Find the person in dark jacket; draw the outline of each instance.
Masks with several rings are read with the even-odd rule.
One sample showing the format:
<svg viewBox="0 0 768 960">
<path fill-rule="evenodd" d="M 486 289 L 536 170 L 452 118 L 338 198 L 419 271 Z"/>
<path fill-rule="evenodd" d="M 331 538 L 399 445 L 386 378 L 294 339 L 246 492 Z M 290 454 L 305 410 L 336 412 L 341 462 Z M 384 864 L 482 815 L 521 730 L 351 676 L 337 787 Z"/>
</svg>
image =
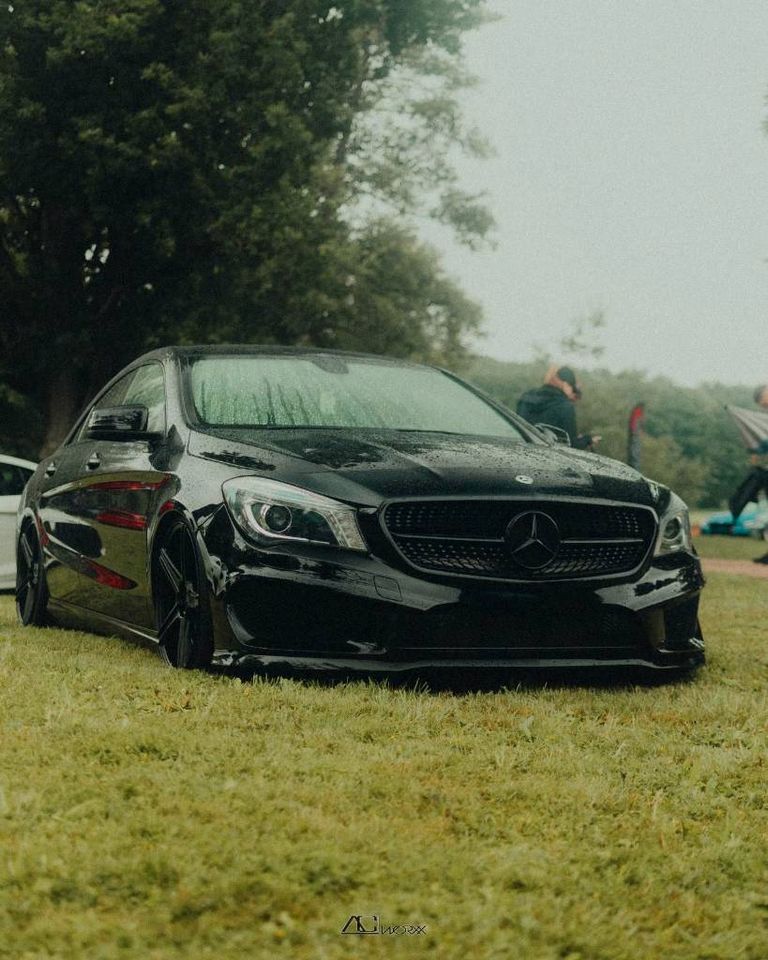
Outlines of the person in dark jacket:
<svg viewBox="0 0 768 960">
<path fill-rule="evenodd" d="M 583 449 L 593 449 L 601 437 L 577 433 L 575 405 L 581 395 L 581 390 L 574 371 L 568 366 L 552 366 L 548 370 L 541 387 L 526 391 L 520 398 L 517 405 L 517 413 L 533 424 L 545 424 L 560 428 L 567 433 L 573 447 Z"/>
</svg>

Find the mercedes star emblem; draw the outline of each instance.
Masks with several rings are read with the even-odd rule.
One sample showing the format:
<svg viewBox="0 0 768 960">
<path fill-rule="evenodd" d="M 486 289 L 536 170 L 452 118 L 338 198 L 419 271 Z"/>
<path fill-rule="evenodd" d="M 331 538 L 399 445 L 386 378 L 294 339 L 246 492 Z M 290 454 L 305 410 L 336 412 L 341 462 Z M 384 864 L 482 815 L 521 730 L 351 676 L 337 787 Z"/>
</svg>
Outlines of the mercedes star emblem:
<svg viewBox="0 0 768 960">
<path fill-rule="evenodd" d="M 516 475 L 515 480 L 521 484 L 530 485 L 534 482 L 533 478 L 527 475 L 521 475 Z"/>
<path fill-rule="evenodd" d="M 505 532 L 505 538 L 511 557 L 516 564 L 530 570 L 538 570 L 548 565 L 557 555 L 561 541 L 559 530 L 554 520 L 544 512 L 528 511 L 519 514 L 510 521 Z"/>
</svg>

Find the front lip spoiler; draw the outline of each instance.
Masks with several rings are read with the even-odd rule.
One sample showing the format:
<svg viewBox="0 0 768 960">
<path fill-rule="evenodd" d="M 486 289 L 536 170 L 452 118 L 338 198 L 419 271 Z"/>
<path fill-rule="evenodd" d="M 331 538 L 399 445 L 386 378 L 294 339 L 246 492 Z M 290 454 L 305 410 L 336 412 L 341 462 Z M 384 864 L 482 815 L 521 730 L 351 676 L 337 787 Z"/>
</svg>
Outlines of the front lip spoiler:
<svg viewBox="0 0 768 960">
<path fill-rule="evenodd" d="M 676 651 L 663 660 L 655 660 L 640 656 L 606 659 L 575 657 L 546 658 L 452 659 L 430 659 L 399 661 L 385 661 L 357 658 L 300 657 L 251 654 L 223 654 L 215 658 L 215 665 L 221 667 L 250 667 L 267 671 L 283 671 L 314 673 L 351 673 L 370 676 L 381 675 L 399 675 L 435 671 L 450 673 L 461 671 L 494 672 L 537 671 L 572 669 L 604 670 L 635 669 L 663 672 L 686 671 L 704 664 L 705 656 L 702 648 L 692 645 L 688 650 Z"/>
</svg>

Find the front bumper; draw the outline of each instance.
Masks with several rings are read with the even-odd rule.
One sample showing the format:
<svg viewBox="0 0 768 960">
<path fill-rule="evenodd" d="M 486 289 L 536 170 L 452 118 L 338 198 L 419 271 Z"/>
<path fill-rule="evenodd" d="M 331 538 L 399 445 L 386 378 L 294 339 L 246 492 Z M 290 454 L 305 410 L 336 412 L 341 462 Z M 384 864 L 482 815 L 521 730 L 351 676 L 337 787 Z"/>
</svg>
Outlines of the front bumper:
<svg viewBox="0 0 768 960">
<path fill-rule="evenodd" d="M 217 574 L 211 581 L 217 639 L 215 658 L 221 664 L 247 663 L 260 668 L 394 674 L 440 669 L 457 671 L 621 667 L 668 671 L 688 670 L 704 662 L 703 640 L 698 623 L 699 594 L 704 582 L 698 558 L 686 553 L 655 559 L 642 575 L 629 582 L 595 583 L 498 584 L 416 577 L 374 557 L 331 551 L 319 547 L 300 556 L 245 548 L 213 563 Z"/>
</svg>

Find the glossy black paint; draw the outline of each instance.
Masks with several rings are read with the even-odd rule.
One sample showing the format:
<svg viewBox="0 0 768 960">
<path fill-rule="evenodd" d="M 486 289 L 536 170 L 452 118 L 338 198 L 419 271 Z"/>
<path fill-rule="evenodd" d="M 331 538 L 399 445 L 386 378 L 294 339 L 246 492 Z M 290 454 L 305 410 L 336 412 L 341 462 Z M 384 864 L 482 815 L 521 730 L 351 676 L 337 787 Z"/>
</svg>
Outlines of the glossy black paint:
<svg viewBox="0 0 768 960">
<path fill-rule="evenodd" d="M 169 522 L 184 517 L 192 530 L 208 590 L 214 662 L 270 667 L 387 673 L 438 666 L 454 669 L 615 665 L 684 670 L 703 662 L 703 645 L 696 618 L 703 580 L 698 559 L 687 552 L 655 559 L 649 555 L 632 577 L 539 583 L 504 582 L 419 573 L 403 562 L 380 521 L 386 503 L 407 498 L 500 498 L 514 502 L 577 500 L 638 505 L 652 512 L 655 524 L 663 507 L 640 474 L 618 462 L 546 442 L 534 429 L 522 426 L 528 442 L 518 443 L 499 438 L 367 430 L 293 429 L 205 429 L 196 424 L 185 404 L 184 383 L 186 360 L 197 353 L 232 352 L 231 348 L 166 348 L 138 359 L 106 386 L 103 394 L 128 371 L 149 363 L 162 364 L 166 388 L 165 430 L 162 436 L 100 437 L 83 428 L 100 400 L 96 397 L 59 451 L 42 461 L 24 494 L 18 521 L 37 530 L 44 557 L 51 617 L 61 623 L 158 640 L 152 562 Z M 318 545 L 277 543 L 266 549 L 248 541 L 234 524 L 221 496 L 224 481 L 249 474 L 281 480 L 354 505 L 370 552 L 366 555 Z M 146 429 L 144 416 L 110 408 L 111 426 Z M 245 352 L 302 353 L 278 348 L 240 348 Z M 523 474 L 534 481 L 524 489 L 516 478 Z"/>
</svg>

